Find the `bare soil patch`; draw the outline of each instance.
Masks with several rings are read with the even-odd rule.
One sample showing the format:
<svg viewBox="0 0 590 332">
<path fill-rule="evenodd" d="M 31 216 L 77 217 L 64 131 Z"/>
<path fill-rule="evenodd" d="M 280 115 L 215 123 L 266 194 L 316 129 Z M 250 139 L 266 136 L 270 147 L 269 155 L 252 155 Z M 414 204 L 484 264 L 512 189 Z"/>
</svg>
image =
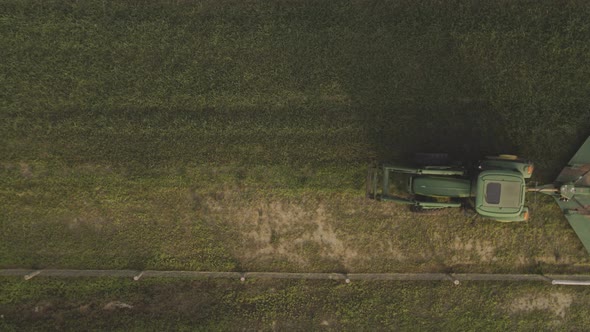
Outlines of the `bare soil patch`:
<svg viewBox="0 0 590 332">
<path fill-rule="evenodd" d="M 451 259 L 454 264 L 466 264 L 470 263 L 483 262 L 485 263 L 495 261 L 495 248 L 490 240 L 468 239 L 466 240 L 456 235 L 450 247 L 454 250 L 454 254 Z"/>
<path fill-rule="evenodd" d="M 103 306 L 103 310 L 110 311 L 112 311 L 120 309 L 133 309 L 133 305 L 119 301 L 112 301 Z"/>
<path fill-rule="evenodd" d="M 510 310 L 515 313 L 522 312 L 528 312 L 536 310 L 540 310 L 549 312 L 561 318 L 565 318 L 568 309 L 571 305 L 573 301 L 573 297 L 571 294 L 559 292 L 552 292 L 548 294 L 531 294 L 519 297 L 513 300 L 510 305 Z"/>
<path fill-rule="evenodd" d="M 33 174 L 31 166 L 29 164 L 22 162 L 20 164 L 19 162 L 19 167 L 20 173 L 23 177 L 28 178 L 32 178 L 33 176 Z"/>
<path fill-rule="evenodd" d="M 357 257 L 357 252 L 346 245 L 345 241 L 330 223 L 333 218 L 322 203 L 315 201 L 302 201 L 290 202 L 279 200 L 251 202 L 247 204 L 232 199 L 232 193 L 226 193 L 222 195 L 216 195 L 206 200 L 206 209 L 211 213 L 220 217 L 221 222 L 230 222 L 241 238 L 235 251 L 235 255 L 241 260 L 245 261 L 273 259 L 285 260 L 303 267 L 309 266 L 314 259 L 326 259 L 341 262 L 345 268 L 351 260 Z"/>
</svg>

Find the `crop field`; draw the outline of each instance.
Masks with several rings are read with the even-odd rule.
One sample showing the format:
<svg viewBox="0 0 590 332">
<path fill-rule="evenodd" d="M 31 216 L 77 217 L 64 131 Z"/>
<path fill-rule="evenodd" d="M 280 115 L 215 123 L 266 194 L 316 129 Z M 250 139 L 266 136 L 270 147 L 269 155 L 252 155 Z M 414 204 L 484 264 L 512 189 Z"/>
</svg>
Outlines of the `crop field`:
<svg viewBox="0 0 590 332">
<path fill-rule="evenodd" d="M 470 330 L 487 331 L 548 330 L 584 331 L 588 325 L 587 307 L 590 302 L 590 291 L 586 288 L 578 289 L 527 283 L 523 284 L 503 283 L 473 284 L 467 283 L 457 287 L 449 283 L 435 283 L 427 285 L 421 282 L 392 283 L 388 282 L 365 282 L 346 284 L 333 281 L 250 281 L 246 282 L 211 280 L 177 281 L 163 279 L 138 282 L 105 278 L 68 280 L 34 279 L 30 281 L 0 279 L 0 310 L 4 316 L 0 321 L 1 330 L 114 330 L 168 330 L 181 331 L 204 330 L 277 331 L 303 331 L 324 330 L 328 331 L 359 330 L 457 331 Z"/>
<path fill-rule="evenodd" d="M 528 195 L 532 218 L 523 224 L 504 224 L 464 215 L 458 210 L 435 216 L 417 216 L 402 206 L 364 200 L 364 183 L 369 162 L 397 160 L 413 152 L 447 152 L 464 160 L 503 152 L 525 156 L 537 164 L 533 181 L 551 182 L 590 132 L 590 7 L 585 1 L 554 2 L 412 1 L 125 1 L 5 0 L 0 6 L 0 268 L 85 268 L 228 271 L 569 273 L 590 271 L 589 256 L 551 199 Z M 430 294 L 440 302 L 448 290 L 411 285 L 406 310 L 419 310 L 419 299 Z M 354 297 L 373 296 L 381 286 L 405 294 L 401 285 L 359 286 Z M 31 295 L 17 292 L 13 300 L 0 302 L 4 312 L 31 301 Z M 589 304 L 588 296 L 571 292 L 572 304 Z M 574 326 L 584 326 L 582 314 L 565 318 Z M 352 323 L 367 312 L 350 309 Z M 316 286 L 311 283 L 296 286 L 311 294 Z M 317 285 L 318 293 L 329 292 L 329 284 Z M 519 291 L 545 291 L 532 284 Z M 59 294 L 65 301 L 76 292 Z M 470 306 L 458 306 L 457 315 Z M 221 300 L 224 292 L 211 292 Z M 160 287 L 177 287 L 164 281 Z M 495 292 L 495 285 L 481 291 Z"/>
</svg>

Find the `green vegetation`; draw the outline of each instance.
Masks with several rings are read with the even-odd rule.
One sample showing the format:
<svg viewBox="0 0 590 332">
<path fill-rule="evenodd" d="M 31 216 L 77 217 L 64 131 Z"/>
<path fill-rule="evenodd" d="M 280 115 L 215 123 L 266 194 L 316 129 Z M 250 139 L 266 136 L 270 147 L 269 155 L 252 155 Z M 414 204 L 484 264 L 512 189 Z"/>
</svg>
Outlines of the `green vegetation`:
<svg viewBox="0 0 590 332">
<path fill-rule="evenodd" d="M 548 198 L 530 196 L 532 219 L 526 224 L 500 224 L 466 216 L 457 211 L 434 217 L 415 216 L 402 207 L 363 200 L 363 182 L 368 161 L 398 159 L 410 152 L 449 152 L 461 157 L 478 158 L 485 154 L 510 153 L 528 157 L 537 163 L 536 180 L 551 181 L 589 133 L 590 7 L 586 2 L 450 1 L 439 2 L 391 1 L 120 1 L 8 0 L 0 2 L 0 241 L 0 267 L 304 271 L 397 272 L 430 271 L 479 272 L 567 272 L 588 270 L 588 256 L 557 208 Z M 20 281 L 2 278 L 0 286 L 0 330 L 57 328 L 128 329 L 235 329 L 250 325 L 254 329 L 357 329 L 538 330 L 545 329 L 582 330 L 588 326 L 587 308 L 590 298 L 586 290 L 547 287 L 543 285 L 484 284 L 362 283 L 348 285 L 325 282 L 195 281 L 47 280 Z M 108 312 L 101 309 L 110 301 L 130 302 L 135 309 Z"/>
<path fill-rule="evenodd" d="M 245 282 L 221 280 L 174 281 L 163 279 L 137 282 L 118 279 L 81 279 L 55 280 L 43 278 L 26 281 L 4 278 L 0 282 L 0 312 L 4 316 L 0 321 L 0 328 L 5 331 L 16 330 L 107 330 L 272 330 L 399 330 L 403 331 L 430 330 L 435 331 L 478 330 L 482 331 L 583 330 L 588 326 L 587 308 L 590 303 L 590 291 L 586 288 L 577 289 L 530 283 L 467 283 L 455 286 L 448 282 L 355 282 L 348 284 L 332 281 L 276 281 L 250 280 Z M 131 308 L 117 308 L 116 304 L 133 306 Z"/>
<path fill-rule="evenodd" d="M 365 168 L 370 160 L 389 160 L 413 151 L 443 151 L 470 158 L 501 152 L 525 155 L 537 163 L 537 179 L 549 182 L 589 132 L 588 88 L 590 41 L 587 3 L 483 3 L 479 1 L 450 3 L 315 1 L 279 2 L 157 1 L 146 4 L 139 1 L 66 2 L 56 1 L 4 1 L 0 6 L 0 161 L 0 267 L 140 268 L 213 270 L 416 271 L 577 271 L 588 256 L 555 206 L 541 198 L 533 208 L 533 220 L 526 225 L 501 225 L 453 213 L 437 218 L 412 216 L 402 207 L 369 203 L 362 199 Z"/>
</svg>

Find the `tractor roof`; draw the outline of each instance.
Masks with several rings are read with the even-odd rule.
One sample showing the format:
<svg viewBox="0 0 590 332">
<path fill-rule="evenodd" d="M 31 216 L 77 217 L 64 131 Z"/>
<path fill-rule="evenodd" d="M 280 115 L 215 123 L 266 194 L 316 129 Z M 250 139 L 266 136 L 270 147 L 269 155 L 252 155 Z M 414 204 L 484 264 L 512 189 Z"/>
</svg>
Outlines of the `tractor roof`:
<svg viewBox="0 0 590 332">
<path fill-rule="evenodd" d="M 524 204 L 525 190 L 525 181 L 522 174 L 518 172 L 507 170 L 490 170 L 479 173 L 477 183 L 476 209 L 479 214 L 490 217 L 507 217 L 519 215 L 521 212 Z"/>
</svg>

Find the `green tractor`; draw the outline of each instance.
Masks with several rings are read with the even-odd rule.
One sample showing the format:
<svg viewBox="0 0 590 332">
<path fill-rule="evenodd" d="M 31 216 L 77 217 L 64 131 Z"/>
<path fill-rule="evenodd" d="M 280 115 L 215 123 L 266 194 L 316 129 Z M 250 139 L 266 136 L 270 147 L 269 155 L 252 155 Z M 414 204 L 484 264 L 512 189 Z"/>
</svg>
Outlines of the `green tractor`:
<svg viewBox="0 0 590 332">
<path fill-rule="evenodd" d="M 531 162 L 509 155 L 502 155 L 494 157 L 488 157 L 475 165 L 470 165 L 454 163 L 444 164 L 448 157 L 441 154 L 420 154 L 414 163 L 406 165 L 382 165 L 380 169 L 371 169 L 369 175 L 368 197 L 377 199 L 410 205 L 412 210 L 418 212 L 424 212 L 453 207 L 472 207 L 479 215 L 501 221 L 524 221 L 528 219 L 528 209 L 525 205 L 525 199 L 526 187 L 525 180 L 530 178 L 534 168 Z M 381 182 L 381 192 L 378 194 L 378 186 Z"/>
<path fill-rule="evenodd" d="M 590 139 L 589 137 L 552 184 L 535 187 L 527 187 L 526 180 L 532 176 L 534 165 L 530 161 L 511 155 L 503 155 L 488 157 L 474 164 L 450 162 L 446 154 L 418 154 L 412 163 L 388 164 L 370 167 L 367 179 L 367 197 L 378 200 L 410 205 L 411 211 L 422 212 L 435 211 L 446 208 L 456 208 L 463 207 L 473 210 L 481 216 L 503 222 L 515 222 L 526 221 L 529 216 L 529 210 L 525 203 L 526 192 L 537 192 L 547 194 L 554 197 L 572 227 L 582 241 L 586 248 L 590 253 Z"/>
</svg>

